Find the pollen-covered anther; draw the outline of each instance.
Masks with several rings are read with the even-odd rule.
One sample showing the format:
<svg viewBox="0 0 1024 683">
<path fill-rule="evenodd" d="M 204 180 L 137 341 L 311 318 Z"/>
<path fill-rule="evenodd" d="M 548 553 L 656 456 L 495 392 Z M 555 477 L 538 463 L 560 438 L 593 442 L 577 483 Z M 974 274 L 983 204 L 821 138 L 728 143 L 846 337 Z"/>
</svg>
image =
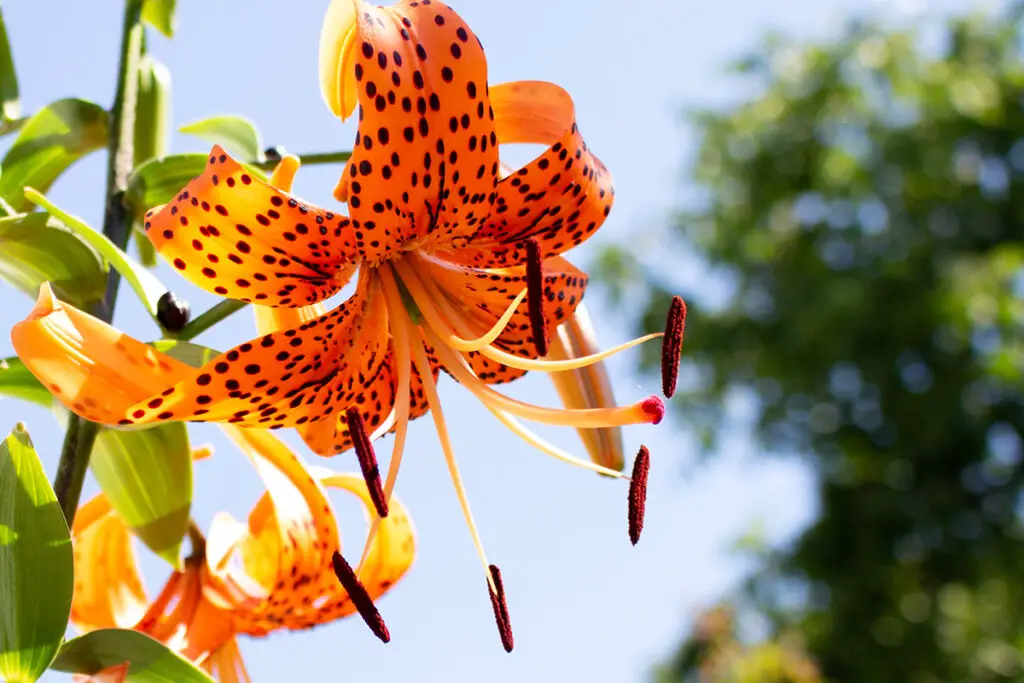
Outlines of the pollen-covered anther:
<svg viewBox="0 0 1024 683">
<path fill-rule="evenodd" d="M 514 645 L 514 641 L 500 569 L 492 563 L 489 567 L 492 581 L 488 583 L 489 592 L 496 623 L 503 646 L 506 652 L 512 652 Z"/>
<path fill-rule="evenodd" d="M 388 503 L 384 491 L 377 461 L 373 447 L 366 430 L 365 423 L 361 413 L 354 407 L 349 407 L 346 411 L 346 419 L 353 445 L 361 471 L 367 486 L 368 492 L 378 514 L 381 518 L 388 517 Z"/>
<path fill-rule="evenodd" d="M 674 296 L 667 315 L 665 331 L 662 343 L 662 354 L 661 365 L 663 392 L 666 398 L 670 398 L 675 394 L 680 359 L 685 329 L 686 309 L 685 301 L 679 296 Z"/>
<path fill-rule="evenodd" d="M 390 634 L 379 612 L 365 588 L 359 580 L 352 568 L 339 552 L 335 551 L 332 557 L 333 569 L 341 585 L 347 592 L 358 612 L 372 632 L 383 642 L 388 643 L 390 639 Z"/>
<path fill-rule="evenodd" d="M 543 308 L 544 296 L 544 275 L 540 247 L 536 239 L 530 238 L 525 242 L 526 254 L 526 274 L 528 311 L 531 328 L 532 336 L 537 352 L 541 356 L 547 356 L 550 340 Z"/>
<path fill-rule="evenodd" d="M 638 542 L 643 528 L 647 489 L 647 484 L 650 462 L 649 452 L 646 446 L 641 446 L 634 461 L 628 495 L 628 527 L 631 543 L 635 546 Z"/>
</svg>

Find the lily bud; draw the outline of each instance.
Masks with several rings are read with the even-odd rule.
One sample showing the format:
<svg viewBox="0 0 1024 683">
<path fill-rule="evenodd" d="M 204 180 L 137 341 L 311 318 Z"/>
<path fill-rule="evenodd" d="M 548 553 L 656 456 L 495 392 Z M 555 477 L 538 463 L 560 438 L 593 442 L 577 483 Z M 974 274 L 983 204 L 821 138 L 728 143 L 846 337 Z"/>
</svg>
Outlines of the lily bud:
<svg viewBox="0 0 1024 683">
<path fill-rule="evenodd" d="M 616 405 L 606 367 L 603 361 L 579 369 L 553 373 L 549 375 L 565 406 L 572 409 L 608 408 Z M 590 355 L 599 351 L 594 330 L 584 304 L 579 303 L 573 316 L 558 327 L 550 342 L 550 349 L 546 358 L 552 360 L 565 360 Z M 620 426 L 592 429 L 577 429 L 578 433 L 592 461 L 610 469 L 621 471 L 624 467 L 623 445 Z"/>
<path fill-rule="evenodd" d="M 152 58 L 150 54 L 144 54 L 140 62 L 138 72 L 138 90 L 134 131 L 134 165 L 136 166 L 150 159 L 166 155 L 169 150 L 171 111 L 171 76 L 166 66 Z M 141 229 L 141 225 L 136 224 L 133 234 L 135 244 L 138 250 L 140 261 L 147 267 L 151 268 L 157 266 L 157 255 L 154 248 Z"/>
</svg>

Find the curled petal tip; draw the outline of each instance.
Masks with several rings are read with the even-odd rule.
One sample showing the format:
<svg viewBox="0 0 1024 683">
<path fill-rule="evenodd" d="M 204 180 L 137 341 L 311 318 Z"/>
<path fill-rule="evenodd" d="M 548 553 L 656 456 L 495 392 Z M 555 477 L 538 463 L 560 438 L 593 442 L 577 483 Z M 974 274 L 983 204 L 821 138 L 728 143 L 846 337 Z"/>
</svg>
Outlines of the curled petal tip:
<svg viewBox="0 0 1024 683">
<path fill-rule="evenodd" d="M 61 309 L 61 303 L 54 293 L 49 282 L 43 282 L 40 286 L 36 302 L 29 316 L 29 320 L 33 320 L 41 318 Z"/>
<path fill-rule="evenodd" d="M 664 403 L 660 397 L 653 395 L 645 399 L 641 404 L 641 408 L 644 413 L 650 417 L 650 423 L 656 425 L 660 423 L 664 417 L 665 413 L 665 408 Z"/>
</svg>

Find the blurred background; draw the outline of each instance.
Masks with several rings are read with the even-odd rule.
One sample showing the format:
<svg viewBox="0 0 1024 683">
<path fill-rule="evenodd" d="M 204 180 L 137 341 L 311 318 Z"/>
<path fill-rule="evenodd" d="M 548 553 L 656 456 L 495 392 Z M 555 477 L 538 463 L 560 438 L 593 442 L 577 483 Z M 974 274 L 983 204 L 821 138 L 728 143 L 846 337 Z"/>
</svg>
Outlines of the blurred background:
<svg viewBox="0 0 1024 683">
<path fill-rule="evenodd" d="M 1024 296 L 1024 67 L 1019 27 L 1024 4 L 1001 2 L 818 0 L 603 3 L 463 0 L 454 3 L 489 51 L 491 80 L 542 79 L 557 82 L 574 95 L 581 132 L 616 177 L 617 205 L 598 236 L 568 255 L 595 277 L 586 300 L 604 346 L 662 326 L 670 294 L 682 293 L 691 305 L 680 389 L 662 426 L 625 430 L 627 452 L 647 443 L 654 458 L 645 535 L 637 549 L 628 547 L 623 487 L 543 458 L 505 433 L 453 382 L 443 382 L 442 398 L 488 553 L 503 568 L 517 648 L 511 656 L 501 651 L 485 588 L 429 422 L 416 423 L 397 491 L 416 521 L 420 553 L 411 574 L 380 603 L 394 640 L 384 647 L 357 620 L 241 644 L 253 680 L 578 680 L 707 683 L 762 682 L 941 683 L 1024 680 L 1024 551 L 1021 525 Z M 334 120 L 319 99 L 315 51 L 325 2 L 179 1 L 176 39 L 152 36 L 148 48 L 172 70 L 175 125 L 220 113 L 244 114 L 258 125 L 266 143 L 302 153 L 347 149 L 354 127 Z M 67 95 L 111 101 L 121 4 L 15 0 L 3 5 L 27 113 Z M 197 465 L 194 515 L 203 527 L 218 509 L 242 517 L 259 494 L 258 478 L 214 428 L 195 426 L 192 442 L 213 444 L 217 456 Z M 105 160 L 93 154 L 60 180 L 49 196 L 96 225 L 100 224 Z M 613 359 L 611 370 L 620 402 L 658 392 L 657 347 Z M 3 399 L 0 427 L 25 420 L 51 474 L 62 436 L 46 410 Z M 296 193 L 327 206 L 339 167 L 300 171 Z M 197 342 L 224 349 L 252 335 L 252 318 L 244 311 Z M 139 304 L 125 295 L 114 323 L 144 340 L 155 335 Z M 32 300 L 6 287 L 0 299 L 0 329 L 27 315 Z M 336 500 L 348 548 L 359 548 L 363 531 L 358 506 Z M 215 302 L 161 266 L 157 273 L 199 312 Z M 511 393 L 555 405 L 558 399 L 546 378 L 530 376 Z M 158 560 L 143 558 L 152 592 L 169 572 Z M 540 430 L 559 445 L 581 452 L 575 433 Z M 176 134 L 173 151 L 203 151 L 204 143 Z M 326 464 L 354 470 L 348 453 Z M 4 334 L 0 357 L 13 353 Z"/>
</svg>

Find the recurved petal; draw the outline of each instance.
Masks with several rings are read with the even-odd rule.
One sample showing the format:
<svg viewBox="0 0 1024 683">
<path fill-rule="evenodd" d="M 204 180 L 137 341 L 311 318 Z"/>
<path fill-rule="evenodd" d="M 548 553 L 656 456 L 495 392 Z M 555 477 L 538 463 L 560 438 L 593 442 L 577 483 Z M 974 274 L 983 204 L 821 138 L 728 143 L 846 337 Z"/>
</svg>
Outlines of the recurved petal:
<svg viewBox="0 0 1024 683">
<path fill-rule="evenodd" d="M 330 110 L 343 121 L 353 113 L 357 102 L 356 83 L 352 72 L 355 55 L 354 51 L 357 35 L 356 22 L 358 0 L 331 0 L 322 25 L 319 49 L 319 76 L 322 97 Z"/>
<path fill-rule="evenodd" d="M 15 350 L 28 368 L 68 409 L 87 419 L 104 424 L 117 424 L 131 406 L 140 401 L 159 396 L 163 390 L 195 372 L 191 367 L 136 340 L 113 327 L 57 299 L 48 284 L 43 283 L 35 307 L 27 318 L 13 326 L 11 337 Z"/>
<path fill-rule="evenodd" d="M 77 683 L 125 683 L 130 665 L 127 661 L 113 666 L 107 667 L 90 676 L 74 675 L 73 680 Z"/>
<path fill-rule="evenodd" d="M 348 198 L 349 212 L 364 236 L 357 249 L 370 263 L 377 262 L 389 254 L 422 245 L 425 239 L 447 241 L 453 233 L 472 232 L 491 207 L 498 170 L 497 139 L 488 98 L 486 57 L 479 41 L 462 19 L 446 5 L 405 0 L 385 9 L 361 2 L 356 4 L 356 33 L 351 60 L 342 59 L 338 92 L 347 92 L 349 77 L 354 82 L 360 109 L 358 136 L 341 190 Z"/>
<path fill-rule="evenodd" d="M 421 280 L 432 282 L 463 320 L 467 322 L 474 336 L 479 336 L 493 327 L 526 284 L 526 267 L 520 266 L 498 269 L 480 269 L 456 264 L 433 258 L 424 258 L 417 261 L 416 268 Z M 589 277 L 562 257 L 552 257 L 544 262 L 543 312 L 548 329 L 553 329 L 569 318 L 582 299 Z M 527 302 L 523 301 L 517 308 L 506 328 L 493 344 L 500 349 L 527 358 L 538 358 L 530 321 Z M 511 368 L 486 358 L 476 352 L 465 354 L 478 377 L 491 384 L 508 382 L 523 376 L 525 371 Z"/>
<path fill-rule="evenodd" d="M 152 209 L 145 218 L 146 233 L 157 249 L 174 268 L 197 286 L 219 295 L 270 306 L 298 306 L 326 299 L 345 285 L 337 276 L 339 270 L 356 259 L 356 237 L 348 218 L 304 202 L 252 175 L 218 146 L 214 146 L 203 174 L 193 179 L 169 204 Z"/>
<path fill-rule="evenodd" d="M 104 494 L 99 494 L 81 506 L 76 515 L 72 530 L 75 568 L 75 584 L 70 619 L 81 633 L 103 628 L 132 628 L 146 612 L 148 601 L 140 577 L 129 531 L 112 509 Z"/>
<path fill-rule="evenodd" d="M 614 196 L 611 175 L 600 160 L 590 152 L 576 126 L 574 106 L 570 95 L 556 84 L 539 81 L 518 81 L 491 86 L 490 94 L 498 143 L 536 143 L 548 145 L 548 149 L 528 164 L 504 177 L 498 184 L 496 205 L 488 219 L 465 245 L 455 243 L 445 258 L 477 267 L 504 267 L 523 263 L 525 259 L 525 240 L 532 237 L 538 241 L 543 257 L 555 256 L 583 242 L 599 228 L 610 211 Z"/>
</svg>

